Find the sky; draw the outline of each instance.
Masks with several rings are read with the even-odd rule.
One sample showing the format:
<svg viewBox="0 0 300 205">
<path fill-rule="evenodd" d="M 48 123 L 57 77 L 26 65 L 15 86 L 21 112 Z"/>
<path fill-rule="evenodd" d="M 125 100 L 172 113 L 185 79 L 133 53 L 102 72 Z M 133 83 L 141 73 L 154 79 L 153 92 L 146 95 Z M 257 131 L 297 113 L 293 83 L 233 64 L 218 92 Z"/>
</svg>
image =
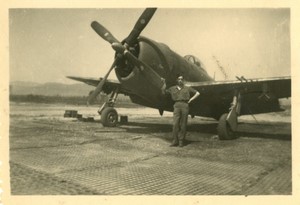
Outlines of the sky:
<svg viewBox="0 0 300 205">
<path fill-rule="evenodd" d="M 228 75 L 228 79 L 235 79 L 235 76 L 243 76 L 247 78 L 275 77 L 291 75 L 290 48 L 290 9 L 259 9 L 255 8 L 233 9 L 212 9 L 204 8 L 187 9 L 175 8 L 171 9 L 159 8 L 141 35 L 166 44 L 174 51 L 182 56 L 191 54 L 199 58 L 204 64 L 210 76 L 216 76 L 216 80 L 224 80 L 224 76 L 218 67 L 213 57 L 216 56 Z M 113 62 L 114 52 L 110 45 L 95 33 L 90 26 L 91 22 L 95 20 L 103 25 L 120 41 L 126 38 L 144 9 L 108 9 L 9 9 L 9 61 L 10 81 L 28 81 L 42 83 L 50 82 L 69 83 L 75 82 L 65 77 L 69 75 L 84 77 L 103 77 Z M 109 78 L 117 79 L 113 71 Z"/>
</svg>

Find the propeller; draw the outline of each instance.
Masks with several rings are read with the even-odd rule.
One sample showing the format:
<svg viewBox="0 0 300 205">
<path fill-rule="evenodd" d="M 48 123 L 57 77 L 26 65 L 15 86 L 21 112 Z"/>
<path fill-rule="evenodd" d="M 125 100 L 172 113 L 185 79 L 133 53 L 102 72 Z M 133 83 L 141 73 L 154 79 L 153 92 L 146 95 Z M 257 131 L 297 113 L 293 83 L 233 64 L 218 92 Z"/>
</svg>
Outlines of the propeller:
<svg viewBox="0 0 300 205">
<path fill-rule="evenodd" d="M 88 98 L 87 104 L 89 105 L 98 95 L 102 90 L 103 86 L 112 70 L 116 67 L 116 65 L 120 58 L 124 56 L 129 60 L 132 62 L 136 62 L 137 60 L 135 56 L 131 53 L 127 51 L 127 47 L 126 47 L 119 42 L 106 28 L 96 21 L 91 22 L 91 26 L 96 33 L 106 41 L 110 43 L 113 49 L 115 50 L 117 54 L 115 59 L 112 65 L 104 77 L 99 83 L 94 91 Z M 149 22 L 151 19 L 156 10 L 156 8 L 147 8 L 142 14 L 139 18 L 134 27 L 127 38 L 125 39 L 125 43 L 129 46 L 130 46 L 137 42 L 137 39 L 140 34 Z"/>
<path fill-rule="evenodd" d="M 130 46 L 136 43 L 137 39 L 140 34 L 150 21 L 155 12 L 157 8 L 147 8 L 142 14 L 137 21 L 134 27 L 129 35 L 126 39 L 125 42 Z"/>
</svg>

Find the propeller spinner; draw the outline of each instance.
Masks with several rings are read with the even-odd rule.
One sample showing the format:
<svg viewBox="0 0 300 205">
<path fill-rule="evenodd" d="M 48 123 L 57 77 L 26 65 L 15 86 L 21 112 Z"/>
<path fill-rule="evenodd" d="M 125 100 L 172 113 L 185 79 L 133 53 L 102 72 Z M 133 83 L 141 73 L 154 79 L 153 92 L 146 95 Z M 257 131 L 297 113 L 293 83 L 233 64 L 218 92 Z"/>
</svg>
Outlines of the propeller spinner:
<svg viewBox="0 0 300 205">
<path fill-rule="evenodd" d="M 118 61 L 121 57 L 119 56 L 124 56 L 129 60 L 134 62 L 138 61 L 135 56 L 131 53 L 127 51 L 127 46 L 131 46 L 135 44 L 140 34 L 146 26 L 150 21 L 156 10 L 156 8 L 147 8 L 142 14 L 139 18 L 134 27 L 128 36 L 125 40 L 125 45 L 123 45 L 103 26 L 99 23 L 95 21 L 91 22 L 91 26 L 98 35 L 102 37 L 105 41 L 109 42 L 114 50 L 119 54 L 122 54 L 120 55 L 116 55 L 116 57 L 112 65 L 104 77 L 99 83 L 96 88 L 93 92 L 88 98 L 87 104 L 90 104 L 99 94 L 102 90 L 103 86 L 105 83 L 111 71 L 115 68 Z"/>
</svg>

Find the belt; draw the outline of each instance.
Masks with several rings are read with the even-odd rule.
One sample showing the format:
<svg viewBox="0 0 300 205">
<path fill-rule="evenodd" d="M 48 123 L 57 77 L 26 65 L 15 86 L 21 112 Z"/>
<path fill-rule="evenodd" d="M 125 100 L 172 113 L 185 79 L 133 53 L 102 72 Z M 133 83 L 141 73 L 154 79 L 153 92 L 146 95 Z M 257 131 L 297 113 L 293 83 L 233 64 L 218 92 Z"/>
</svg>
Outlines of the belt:
<svg viewBox="0 0 300 205">
<path fill-rule="evenodd" d="M 179 100 L 177 101 L 174 102 L 181 102 L 188 103 L 188 100 Z"/>
</svg>

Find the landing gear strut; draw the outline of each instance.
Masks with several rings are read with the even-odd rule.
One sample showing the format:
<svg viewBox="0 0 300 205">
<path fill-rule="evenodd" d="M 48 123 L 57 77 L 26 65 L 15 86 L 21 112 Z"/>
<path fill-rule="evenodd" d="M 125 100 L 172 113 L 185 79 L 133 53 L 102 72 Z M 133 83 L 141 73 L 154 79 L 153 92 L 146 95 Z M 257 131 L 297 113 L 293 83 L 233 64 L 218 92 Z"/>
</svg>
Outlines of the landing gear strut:
<svg viewBox="0 0 300 205">
<path fill-rule="evenodd" d="M 221 115 L 217 129 L 219 138 L 221 140 L 230 140 L 236 138 L 235 132 L 237 131 L 238 119 L 239 118 L 237 118 L 240 113 L 241 105 L 241 97 L 240 93 L 236 92 L 237 93 L 233 98 L 233 100 L 231 104 L 231 108 L 229 109 L 229 113 L 225 113 Z"/>
<path fill-rule="evenodd" d="M 220 117 L 219 122 L 217 129 L 219 138 L 221 140 L 230 140 L 235 138 L 235 134 L 231 127 L 230 126 L 227 120 L 229 114 L 227 113 L 225 113 Z"/>
<path fill-rule="evenodd" d="M 114 90 L 116 91 L 113 91 L 110 97 L 107 102 L 106 102 L 99 108 L 98 112 L 101 116 L 101 121 L 104 127 L 114 127 L 117 125 L 118 121 L 118 114 L 114 107 L 118 93 L 118 89 Z"/>
</svg>

